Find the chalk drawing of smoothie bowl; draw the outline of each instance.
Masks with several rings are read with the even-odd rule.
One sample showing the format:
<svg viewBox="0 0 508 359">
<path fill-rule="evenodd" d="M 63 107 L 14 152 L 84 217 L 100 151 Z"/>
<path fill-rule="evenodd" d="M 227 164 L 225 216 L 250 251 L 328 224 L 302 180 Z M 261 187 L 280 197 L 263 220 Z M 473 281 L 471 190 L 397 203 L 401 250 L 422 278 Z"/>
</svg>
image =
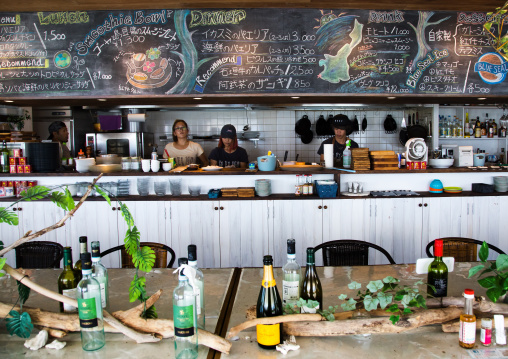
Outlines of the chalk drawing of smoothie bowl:
<svg viewBox="0 0 508 359">
<path fill-rule="evenodd" d="M 126 76 L 129 83 L 138 88 L 143 89 L 147 89 L 156 88 L 165 85 L 171 77 L 172 68 L 167 58 L 162 57 L 159 48 L 151 48 L 145 52 L 147 53 L 136 53 L 132 54 L 127 62 L 128 68 Z"/>
</svg>

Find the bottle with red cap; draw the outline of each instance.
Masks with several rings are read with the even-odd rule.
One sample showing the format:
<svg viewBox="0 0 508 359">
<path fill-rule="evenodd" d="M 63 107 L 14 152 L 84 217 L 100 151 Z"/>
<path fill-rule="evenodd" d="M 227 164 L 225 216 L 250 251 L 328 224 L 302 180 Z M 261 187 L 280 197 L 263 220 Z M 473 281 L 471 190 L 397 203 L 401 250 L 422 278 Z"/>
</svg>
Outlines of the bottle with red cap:
<svg viewBox="0 0 508 359">
<path fill-rule="evenodd" d="M 473 348 L 475 344 L 476 334 L 476 317 L 473 313 L 474 295 L 474 291 L 471 289 L 465 289 L 464 292 L 465 301 L 464 308 L 464 312 L 460 316 L 459 343 L 460 346 L 464 348 L 469 349 Z"/>
<path fill-rule="evenodd" d="M 428 294 L 434 297 L 446 297 L 447 295 L 448 270 L 447 265 L 443 261 L 443 241 L 440 239 L 436 239 L 434 245 L 434 259 L 429 266 L 428 271 L 428 276 L 427 283 L 429 284 L 428 289 Z"/>
</svg>

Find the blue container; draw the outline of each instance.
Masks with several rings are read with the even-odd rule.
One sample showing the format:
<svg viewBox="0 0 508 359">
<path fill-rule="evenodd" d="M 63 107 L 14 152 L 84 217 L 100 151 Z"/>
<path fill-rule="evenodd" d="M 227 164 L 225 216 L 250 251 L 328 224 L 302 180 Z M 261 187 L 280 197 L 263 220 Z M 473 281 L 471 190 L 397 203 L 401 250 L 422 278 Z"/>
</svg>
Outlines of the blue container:
<svg viewBox="0 0 508 359">
<path fill-rule="evenodd" d="M 337 197 L 338 185 L 337 183 L 326 185 L 319 185 L 317 181 L 315 181 L 316 189 L 319 197 L 322 198 L 332 198 Z"/>
<path fill-rule="evenodd" d="M 274 171 L 276 167 L 276 158 L 277 157 L 272 154 L 271 155 L 261 156 L 257 158 L 258 166 L 258 170 L 261 171 Z"/>
<path fill-rule="evenodd" d="M 221 193 L 220 189 L 210 189 L 208 193 L 208 197 L 211 198 L 218 198 L 220 195 L 220 191 Z"/>
</svg>

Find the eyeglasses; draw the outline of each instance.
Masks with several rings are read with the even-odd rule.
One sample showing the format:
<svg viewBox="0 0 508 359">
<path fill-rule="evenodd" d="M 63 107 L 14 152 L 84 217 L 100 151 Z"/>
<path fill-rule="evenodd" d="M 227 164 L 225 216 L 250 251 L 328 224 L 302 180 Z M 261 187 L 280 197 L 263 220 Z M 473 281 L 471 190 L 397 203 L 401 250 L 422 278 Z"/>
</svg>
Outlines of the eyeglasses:
<svg viewBox="0 0 508 359">
<path fill-rule="evenodd" d="M 187 127 L 183 127 L 185 126 L 181 127 L 175 127 L 175 131 L 183 131 L 187 130 Z"/>
</svg>

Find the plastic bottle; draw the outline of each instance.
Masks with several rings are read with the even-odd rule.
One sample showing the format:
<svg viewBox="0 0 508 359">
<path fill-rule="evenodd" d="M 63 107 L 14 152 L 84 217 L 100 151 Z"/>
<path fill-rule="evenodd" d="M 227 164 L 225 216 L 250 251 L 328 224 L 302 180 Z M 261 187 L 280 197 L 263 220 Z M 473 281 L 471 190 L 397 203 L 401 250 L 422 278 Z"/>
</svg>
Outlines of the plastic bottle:
<svg viewBox="0 0 508 359">
<path fill-rule="evenodd" d="M 346 143 L 346 147 L 344 151 L 343 152 L 343 167 L 346 168 L 350 168 L 351 166 L 351 154 L 350 145 L 350 141 L 349 139 Z"/>
<path fill-rule="evenodd" d="M 80 151 L 78 153 L 78 159 L 82 159 L 86 158 L 85 154 L 81 148 Z"/>
</svg>

